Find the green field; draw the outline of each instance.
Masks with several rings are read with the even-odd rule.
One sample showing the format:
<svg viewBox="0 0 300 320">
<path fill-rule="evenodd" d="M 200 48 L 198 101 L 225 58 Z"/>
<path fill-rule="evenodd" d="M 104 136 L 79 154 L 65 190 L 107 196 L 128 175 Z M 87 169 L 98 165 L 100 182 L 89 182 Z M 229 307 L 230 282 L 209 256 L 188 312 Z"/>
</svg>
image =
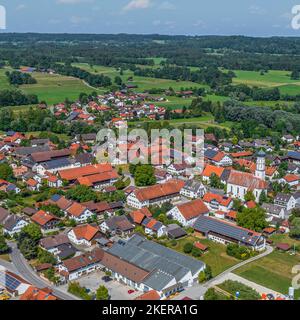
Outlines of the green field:
<svg viewBox="0 0 300 320">
<path fill-rule="evenodd" d="M 207 239 L 201 239 L 200 242 L 209 247 L 208 252 L 204 253 L 199 259 L 208 265 L 212 268 L 212 273 L 214 277 L 239 262 L 240 261 L 226 254 L 226 246 L 219 244 Z M 188 236 L 184 238 L 177 241 L 177 245 L 175 247 L 171 246 L 171 242 L 169 241 L 166 243 L 168 247 L 179 252 L 183 253 L 183 249 L 184 245 L 188 242 L 194 243 L 200 239 L 193 236 Z"/>
<path fill-rule="evenodd" d="M 133 85 L 137 85 L 138 87 L 137 91 L 143 91 L 155 88 L 162 89 L 167 89 L 171 87 L 175 90 L 180 90 L 181 88 L 200 87 L 209 87 L 202 84 L 198 84 L 188 81 L 180 81 L 178 82 L 174 80 L 145 77 L 134 76 L 133 71 L 126 70 L 121 77 L 124 83 Z M 81 68 L 88 71 L 92 73 L 101 74 L 111 77 L 113 82 L 116 76 L 120 76 L 119 71 L 112 67 L 96 66 L 91 67 L 91 66 L 85 63 L 75 63 L 74 66 Z M 133 81 L 129 82 L 127 81 L 129 77 L 133 77 Z"/>
<path fill-rule="evenodd" d="M 48 104 L 52 104 L 62 102 L 67 98 L 71 100 L 76 100 L 81 92 L 90 93 L 96 89 L 88 87 L 84 82 L 79 79 L 58 75 L 52 75 L 41 73 L 34 73 L 33 76 L 37 81 L 37 84 L 29 85 L 24 85 L 20 86 L 20 89 L 29 94 L 37 94 L 40 101 L 45 100 Z"/>
<path fill-rule="evenodd" d="M 279 87 L 281 93 L 286 94 L 293 95 L 300 94 L 300 80 L 294 80 L 290 79 L 291 71 L 271 70 L 263 75 L 260 74 L 260 72 L 250 71 L 234 70 L 237 77 L 233 79 L 233 84 L 243 84 L 251 86 L 255 86 L 264 88 Z"/>
<path fill-rule="evenodd" d="M 25 85 L 20 86 L 19 89 L 28 94 L 36 94 L 41 102 L 42 101 L 45 100 L 48 104 L 52 104 L 62 102 L 67 98 L 71 100 L 78 99 L 80 92 L 90 93 L 95 90 L 84 83 L 82 80 L 71 77 L 34 72 L 32 75 L 37 81 L 37 84 Z M 5 74 L 6 69 L 0 69 L 0 89 L 8 89 L 13 87 L 8 83 L 7 78 Z"/>
<path fill-rule="evenodd" d="M 288 294 L 288 290 L 291 285 L 292 278 L 295 276 L 292 272 L 292 268 L 296 265 L 300 263 L 300 254 L 293 255 L 275 250 L 274 252 L 267 256 L 263 258 L 248 264 L 238 269 L 233 272 L 244 278 L 274 290 L 283 294 Z M 296 290 L 296 296 L 300 298 L 300 290 Z"/>
</svg>

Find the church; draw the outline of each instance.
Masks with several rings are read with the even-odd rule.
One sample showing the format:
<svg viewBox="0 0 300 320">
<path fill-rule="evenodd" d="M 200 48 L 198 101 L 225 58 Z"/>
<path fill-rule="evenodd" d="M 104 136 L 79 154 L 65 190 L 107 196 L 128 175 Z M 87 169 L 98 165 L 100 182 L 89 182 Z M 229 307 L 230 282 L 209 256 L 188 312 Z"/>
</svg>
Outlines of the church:
<svg viewBox="0 0 300 320">
<path fill-rule="evenodd" d="M 267 183 L 265 180 L 266 174 L 266 170 L 265 159 L 266 155 L 262 150 L 258 152 L 257 156 L 256 169 L 255 174 L 243 172 L 238 171 L 234 170 L 231 171 L 227 182 L 227 194 L 232 197 L 237 198 L 245 202 L 245 196 L 248 191 L 252 191 L 255 197 L 256 202 L 258 202 L 262 192 L 267 192 Z"/>
</svg>

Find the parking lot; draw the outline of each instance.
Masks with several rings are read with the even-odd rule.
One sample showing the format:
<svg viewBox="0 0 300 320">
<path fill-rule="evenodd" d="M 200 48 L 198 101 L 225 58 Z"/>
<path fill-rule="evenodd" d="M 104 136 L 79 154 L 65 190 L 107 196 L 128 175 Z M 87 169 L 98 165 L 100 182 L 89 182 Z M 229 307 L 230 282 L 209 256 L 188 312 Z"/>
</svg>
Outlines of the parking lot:
<svg viewBox="0 0 300 320">
<path fill-rule="evenodd" d="M 122 284 L 116 281 L 112 280 L 111 279 L 108 283 L 101 279 L 105 276 L 105 273 L 101 271 L 97 271 L 90 274 L 86 276 L 80 278 L 75 281 L 79 282 L 80 286 L 84 287 L 91 290 L 91 292 L 96 292 L 100 285 L 104 285 L 109 291 L 110 297 L 111 295 L 111 300 L 133 300 L 137 297 L 143 293 L 141 292 L 136 292 L 136 291 L 130 294 L 127 292 L 133 288 Z M 67 291 L 67 285 L 66 285 L 62 287 L 65 287 Z"/>
</svg>

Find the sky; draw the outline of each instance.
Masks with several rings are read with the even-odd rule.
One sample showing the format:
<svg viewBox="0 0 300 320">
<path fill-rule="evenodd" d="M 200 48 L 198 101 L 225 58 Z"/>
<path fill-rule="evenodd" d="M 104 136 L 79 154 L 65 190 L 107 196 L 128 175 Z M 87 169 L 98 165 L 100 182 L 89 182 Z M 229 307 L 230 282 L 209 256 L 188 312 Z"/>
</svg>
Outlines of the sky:
<svg viewBox="0 0 300 320">
<path fill-rule="evenodd" d="M 292 8 L 296 5 L 300 5 L 300 0 L 0 0 L 0 6 L 4 6 L 6 10 L 6 30 L 0 30 L 0 32 L 81 33 L 112 33 L 157 34 L 204 35 L 237 35 L 260 36 L 300 36 L 300 30 L 294 30 L 291 26 L 292 16 Z"/>
</svg>

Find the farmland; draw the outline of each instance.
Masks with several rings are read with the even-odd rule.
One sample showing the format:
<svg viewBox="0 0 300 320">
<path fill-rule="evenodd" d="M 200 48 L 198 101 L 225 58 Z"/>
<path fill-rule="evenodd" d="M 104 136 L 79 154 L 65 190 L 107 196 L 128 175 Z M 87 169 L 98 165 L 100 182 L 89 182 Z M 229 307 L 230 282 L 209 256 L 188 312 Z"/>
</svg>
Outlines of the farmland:
<svg viewBox="0 0 300 320">
<path fill-rule="evenodd" d="M 19 86 L 19 89 L 28 94 L 36 94 L 40 101 L 45 101 L 49 104 L 58 103 L 63 101 L 67 98 L 71 100 L 76 100 L 81 92 L 88 93 L 96 90 L 89 87 L 85 84 L 79 79 L 57 75 L 52 75 L 44 73 L 35 72 L 31 75 L 37 80 L 37 84 L 23 85 Z M 13 87 L 8 83 L 5 73 L 6 69 L 0 69 L 0 83 L 1 89 L 8 89 Z"/>
<path fill-rule="evenodd" d="M 257 283 L 279 292 L 287 295 L 293 277 L 292 268 L 296 265 L 300 263 L 300 254 L 298 253 L 294 254 L 282 252 L 276 250 L 276 251 L 265 257 L 240 268 L 235 271 L 235 273 L 249 280 Z M 275 243 L 282 242 L 288 243 L 291 245 L 295 244 L 299 247 L 300 242 L 292 240 L 288 236 L 284 235 L 277 235 L 271 238 Z M 300 290 L 296 290 L 296 296 L 300 298 Z"/>
<path fill-rule="evenodd" d="M 260 72 L 252 71 L 233 70 L 237 77 L 233 79 L 233 83 L 238 84 L 244 84 L 250 86 L 255 86 L 264 88 L 279 87 L 281 94 L 288 94 L 293 95 L 300 94 L 300 80 L 293 80 L 290 78 L 291 74 L 289 71 L 271 70 L 266 73 L 262 74 Z"/>
</svg>

